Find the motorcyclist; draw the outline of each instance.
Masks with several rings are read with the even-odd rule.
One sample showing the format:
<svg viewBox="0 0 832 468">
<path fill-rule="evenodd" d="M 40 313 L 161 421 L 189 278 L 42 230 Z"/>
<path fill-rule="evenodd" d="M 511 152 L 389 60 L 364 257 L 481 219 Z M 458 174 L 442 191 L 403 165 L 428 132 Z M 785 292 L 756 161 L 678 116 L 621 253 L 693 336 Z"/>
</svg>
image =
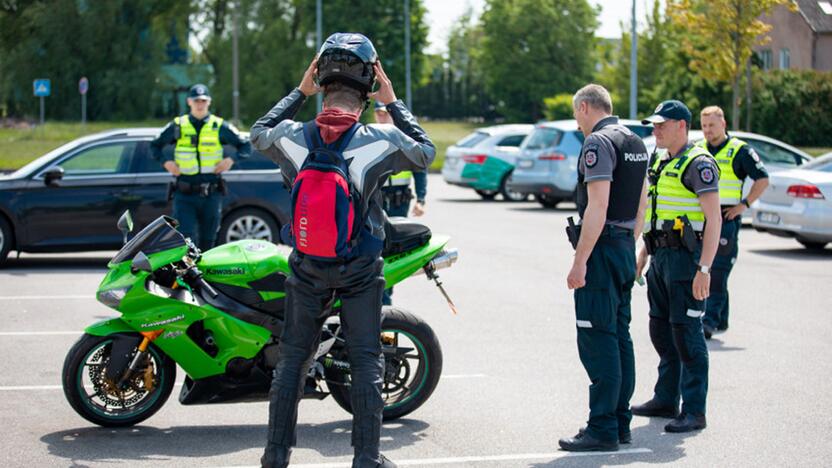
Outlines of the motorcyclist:
<svg viewBox="0 0 832 468">
<path fill-rule="evenodd" d="M 323 91 L 323 110 L 314 120 L 324 144 L 333 143 L 354 126 L 371 98 L 385 102 L 395 125 L 364 125 L 357 129 L 343 152 L 344 159 L 348 162 L 350 181 L 357 193 L 366 216 L 359 218 L 364 222 L 351 255 L 339 262 L 320 261 L 294 249 L 288 261 L 293 275 L 286 282 L 286 320 L 280 344 L 281 359 L 275 369 L 270 395 L 268 445 L 260 462 L 265 466 L 286 467 L 296 440 L 297 410 L 307 371 L 317 347 L 326 309 L 336 295 L 342 301 L 341 326 L 345 334 L 351 367 L 351 403 L 353 414 L 352 444 L 354 448 L 353 467 L 395 467 L 378 451 L 384 402 L 381 391 L 384 362 L 380 342 L 382 292 L 384 287 L 382 252 L 385 220 L 379 189 L 392 174 L 403 171 L 425 170 L 435 158 L 435 147 L 403 103 L 397 99 L 370 40 L 360 34 L 336 33 L 328 38 L 308 67 L 299 86 L 254 124 L 251 130 L 252 146 L 277 161 L 287 184 L 292 185 L 309 153 L 303 123 L 292 120 L 307 97 Z M 379 85 L 378 92 L 370 92 L 376 80 Z"/>
</svg>

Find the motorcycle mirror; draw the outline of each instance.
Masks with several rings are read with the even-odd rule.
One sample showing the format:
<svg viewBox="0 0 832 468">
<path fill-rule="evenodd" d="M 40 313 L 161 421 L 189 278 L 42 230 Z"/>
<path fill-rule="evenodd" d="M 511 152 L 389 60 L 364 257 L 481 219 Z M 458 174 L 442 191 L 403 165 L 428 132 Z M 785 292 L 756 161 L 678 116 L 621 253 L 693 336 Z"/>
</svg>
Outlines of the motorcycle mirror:
<svg viewBox="0 0 832 468">
<path fill-rule="evenodd" d="M 61 166 L 56 166 L 51 168 L 44 173 L 44 181 L 45 185 L 52 187 L 58 186 L 57 182 L 63 178 L 64 174 L 64 170 Z"/>
<path fill-rule="evenodd" d="M 127 242 L 127 237 L 130 232 L 132 232 L 134 224 L 129 209 L 122 214 L 117 223 L 117 227 L 123 234 L 125 245 Z"/>
<path fill-rule="evenodd" d="M 152 267 L 149 258 L 141 251 L 136 254 L 131 263 L 131 273 L 135 274 L 140 271 L 143 271 L 148 273 L 152 273 Z"/>
</svg>

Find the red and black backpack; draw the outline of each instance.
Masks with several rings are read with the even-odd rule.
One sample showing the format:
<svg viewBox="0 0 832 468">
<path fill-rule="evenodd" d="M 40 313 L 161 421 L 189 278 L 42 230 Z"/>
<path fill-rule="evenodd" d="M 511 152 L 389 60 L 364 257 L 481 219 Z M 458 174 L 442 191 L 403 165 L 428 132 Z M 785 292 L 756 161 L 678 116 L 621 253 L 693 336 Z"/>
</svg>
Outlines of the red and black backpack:
<svg viewBox="0 0 832 468">
<path fill-rule="evenodd" d="M 348 259 L 355 245 L 363 223 L 360 213 L 359 197 L 350 179 L 349 172 L 349 165 L 344 158 L 343 152 L 360 126 L 357 122 L 336 141 L 330 144 L 323 143 L 316 123 L 312 121 L 304 124 L 304 135 L 309 153 L 301 167 L 292 187 L 291 241 L 297 251 L 307 255 L 326 260 Z"/>
</svg>

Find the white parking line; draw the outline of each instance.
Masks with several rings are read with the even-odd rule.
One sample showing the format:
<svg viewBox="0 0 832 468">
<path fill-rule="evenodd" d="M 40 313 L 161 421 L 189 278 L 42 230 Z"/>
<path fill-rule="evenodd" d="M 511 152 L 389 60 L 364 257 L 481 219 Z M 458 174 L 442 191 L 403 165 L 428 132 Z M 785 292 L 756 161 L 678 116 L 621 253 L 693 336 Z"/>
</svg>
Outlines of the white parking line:
<svg viewBox="0 0 832 468">
<path fill-rule="evenodd" d="M 400 466 L 425 466 L 485 462 L 505 462 L 529 460 L 545 460 L 578 457 L 645 454 L 652 453 L 652 449 L 644 448 L 635 448 L 609 452 L 565 452 L 514 454 L 483 456 L 471 456 L 436 458 L 395 460 L 395 463 Z M 350 462 L 332 462 L 330 463 L 295 464 L 291 465 L 298 468 L 348 468 L 352 466 Z M 221 468 L 257 468 L 253 466 L 229 466 Z"/>
<path fill-rule="evenodd" d="M 95 299 L 95 294 L 88 294 L 86 295 L 51 295 L 47 296 L 39 295 L 32 295 L 10 296 L 0 296 L 0 300 L 56 300 L 79 299 Z"/>
<path fill-rule="evenodd" d="M 73 335 L 77 336 L 83 333 L 82 329 L 77 331 L 29 331 L 7 332 L 0 332 L 0 336 L 38 336 L 61 335 Z"/>
<path fill-rule="evenodd" d="M 60 390 L 64 387 L 60 385 L 32 385 L 28 386 L 0 386 L 0 391 L 32 391 L 55 390 Z M 487 377 L 483 374 L 473 374 L 469 375 L 454 375 L 442 376 L 443 379 L 451 379 L 474 378 Z M 182 381 L 174 383 L 174 387 L 182 386 Z"/>
</svg>

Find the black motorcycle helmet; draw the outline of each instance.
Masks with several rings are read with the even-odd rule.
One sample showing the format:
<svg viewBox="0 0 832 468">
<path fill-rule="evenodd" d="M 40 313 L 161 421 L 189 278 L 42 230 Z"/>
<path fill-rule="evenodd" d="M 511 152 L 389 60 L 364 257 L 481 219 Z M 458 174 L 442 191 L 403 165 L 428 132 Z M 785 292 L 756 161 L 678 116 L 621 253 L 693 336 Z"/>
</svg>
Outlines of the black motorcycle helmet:
<svg viewBox="0 0 832 468">
<path fill-rule="evenodd" d="M 377 53 L 371 41 L 363 35 L 358 33 L 333 33 L 323 44 L 318 55 L 318 68 L 317 73 L 319 86 L 323 86 L 336 81 L 342 82 L 366 94 L 371 90 L 375 82 L 375 73 L 373 67 L 378 58 Z"/>
</svg>

